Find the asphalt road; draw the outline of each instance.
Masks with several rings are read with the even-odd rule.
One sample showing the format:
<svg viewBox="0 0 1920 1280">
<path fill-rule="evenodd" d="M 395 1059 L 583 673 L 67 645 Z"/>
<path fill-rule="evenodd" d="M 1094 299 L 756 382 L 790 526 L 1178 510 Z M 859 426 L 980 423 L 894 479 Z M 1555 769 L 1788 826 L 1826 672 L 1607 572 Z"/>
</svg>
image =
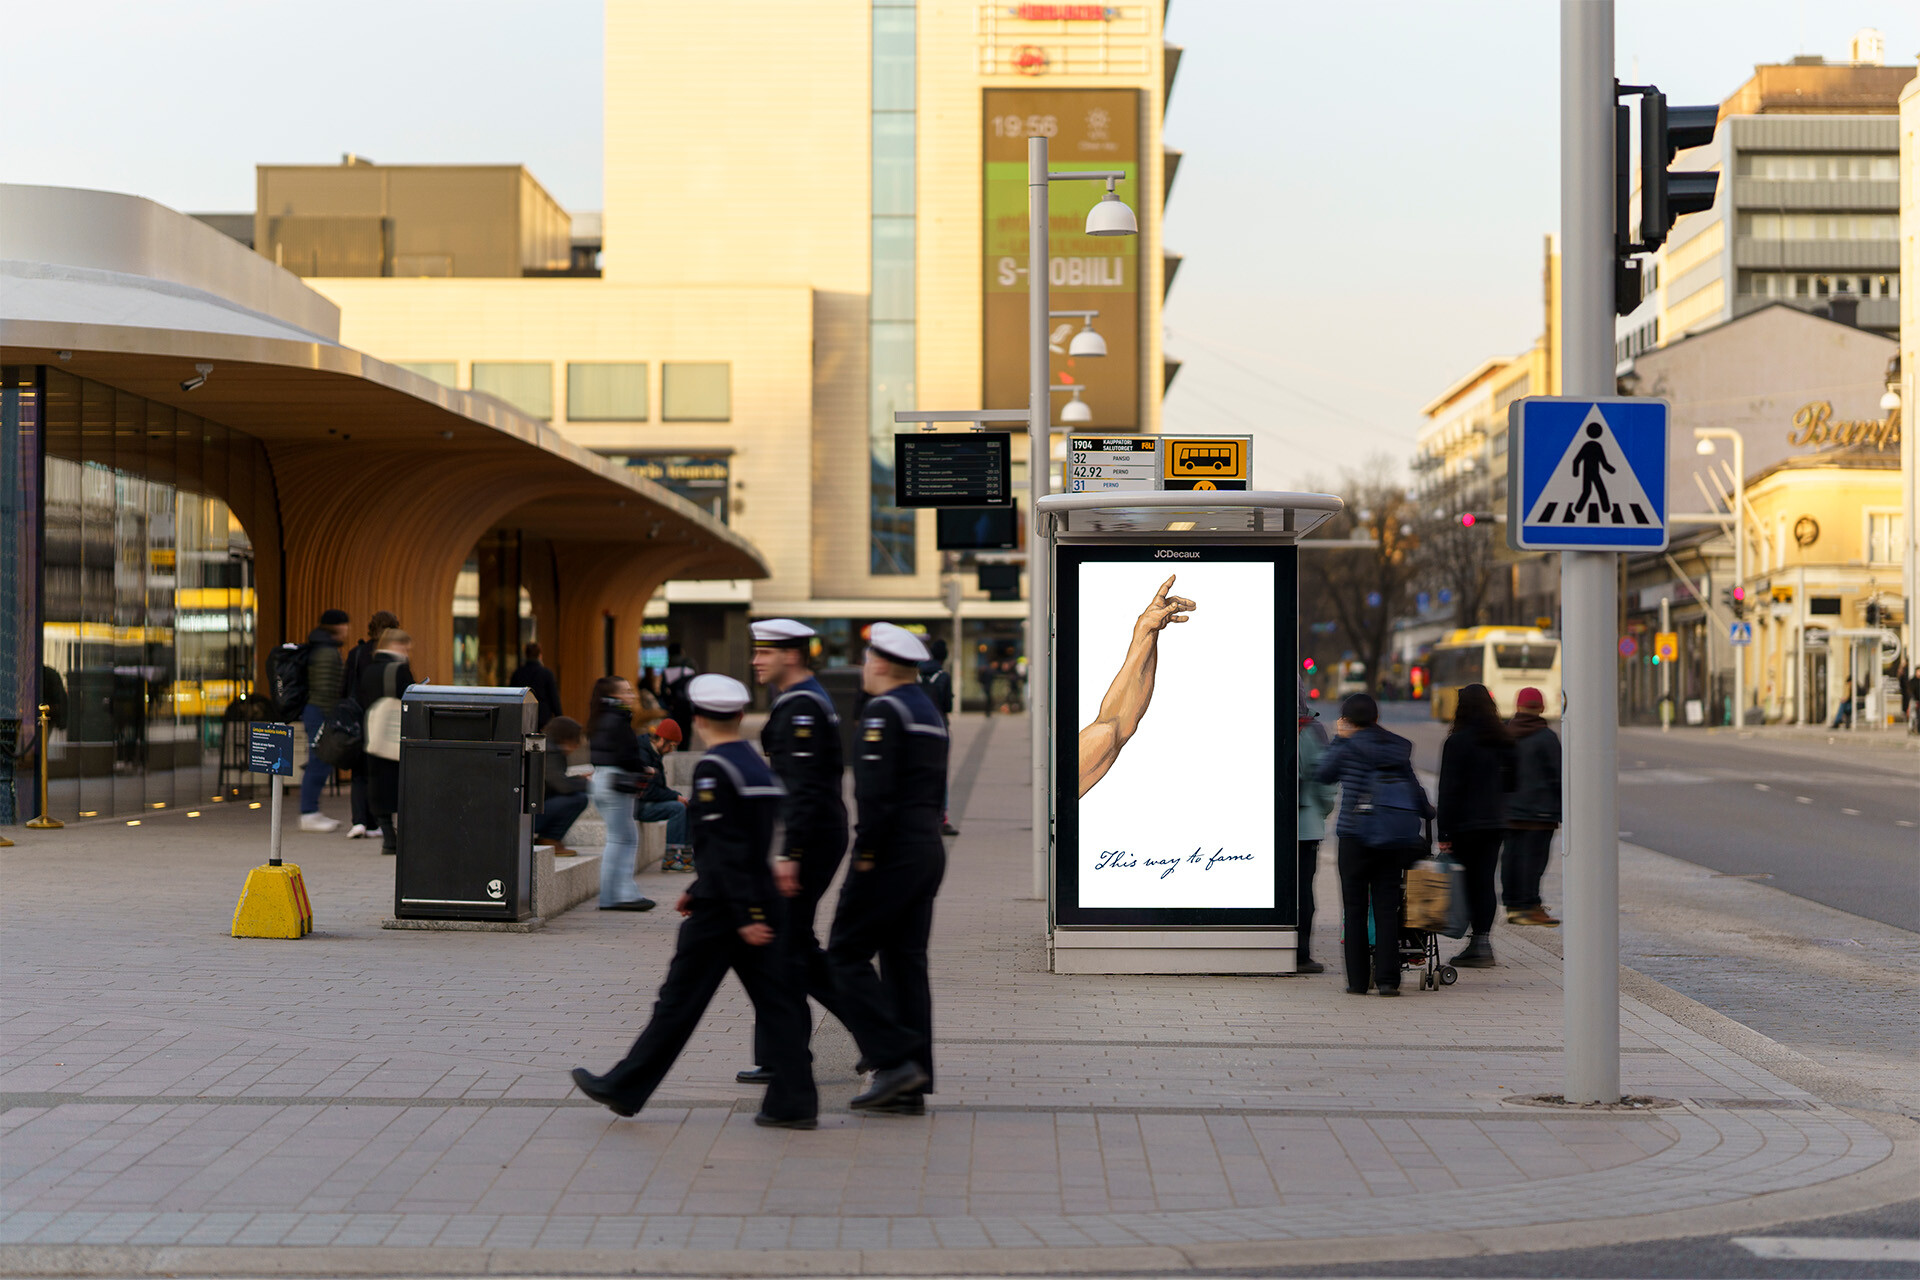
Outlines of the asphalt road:
<svg viewBox="0 0 1920 1280">
<path fill-rule="evenodd" d="M 1794 895 L 1906 930 L 1920 932 L 1920 758 L 1908 753 L 1866 750 L 1822 741 L 1764 742 L 1696 731 L 1628 728 L 1619 733 L 1619 826 L 1623 839 L 1729 876 L 1754 877 Z M 1417 766 L 1436 771 L 1445 727 L 1427 719 L 1425 704 L 1386 704 L 1382 719 L 1415 742 Z"/>
</svg>

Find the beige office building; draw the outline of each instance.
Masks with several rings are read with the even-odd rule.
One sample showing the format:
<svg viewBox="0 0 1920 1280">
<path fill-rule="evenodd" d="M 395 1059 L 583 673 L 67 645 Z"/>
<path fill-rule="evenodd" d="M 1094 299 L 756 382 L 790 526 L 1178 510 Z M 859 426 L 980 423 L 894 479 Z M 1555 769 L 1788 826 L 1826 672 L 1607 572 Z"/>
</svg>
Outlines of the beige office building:
<svg viewBox="0 0 1920 1280">
<path fill-rule="evenodd" d="M 1125 169 L 1120 194 L 1138 211 L 1139 238 L 1085 238 L 1079 228 L 1099 183 L 1054 187 L 1053 308 L 1091 311 L 1110 353 L 1101 360 L 1066 356 L 1073 319 L 1055 322 L 1053 382 L 1079 386 L 1098 430 L 1157 431 L 1167 368 L 1161 348 L 1160 306 L 1172 263 L 1159 234 L 1177 154 L 1163 150 L 1160 124 L 1178 53 L 1162 43 L 1162 4 L 1016 4 L 958 0 L 720 0 L 702 5 L 612 0 L 606 4 L 604 210 L 571 214 L 571 243 L 560 243 L 561 208 L 519 167 L 262 166 L 254 242 L 341 306 L 343 341 L 459 388 L 492 393 L 706 506 L 763 551 L 773 570 L 765 582 L 675 584 L 652 609 L 697 662 L 740 660 L 748 617 L 789 614 L 814 621 L 828 638 L 828 659 L 856 656 L 859 627 L 877 618 L 938 622 L 947 616 L 934 516 L 891 508 L 892 413 L 906 409 L 1026 406 L 1025 138 L 1036 130 L 1052 137 L 1054 168 Z M 966 646 L 1017 647 L 1023 604 L 986 599 L 966 571 Z M 1024 492 L 1025 440 L 1015 439 L 1015 491 Z"/>
</svg>

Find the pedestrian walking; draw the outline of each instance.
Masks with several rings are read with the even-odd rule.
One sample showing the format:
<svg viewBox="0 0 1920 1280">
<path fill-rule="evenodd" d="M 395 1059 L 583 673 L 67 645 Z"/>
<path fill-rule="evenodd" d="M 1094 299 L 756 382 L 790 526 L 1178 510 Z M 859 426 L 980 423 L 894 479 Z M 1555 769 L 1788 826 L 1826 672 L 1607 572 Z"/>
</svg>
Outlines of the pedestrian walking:
<svg viewBox="0 0 1920 1280">
<path fill-rule="evenodd" d="M 634 815 L 636 823 L 664 822 L 667 827 L 665 869 L 681 865 L 683 853 L 689 868 L 691 861 L 688 845 L 689 820 L 686 799 L 666 783 L 665 757 L 682 742 L 677 722 L 663 718 L 636 732 L 643 780 L 635 798 Z"/>
<path fill-rule="evenodd" d="M 514 671 L 507 682 L 509 686 L 526 688 L 534 693 L 538 709 L 538 727 L 543 729 L 550 720 L 562 714 L 562 709 L 557 680 L 553 672 L 541 662 L 542 650 L 538 643 L 528 643 L 524 649 L 524 660 Z"/>
<path fill-rule="evenodd" d="M 593 686 L 591 700 L 594 710 L 589 732 L 590 758 L 593 769 L 591 791 L 594 806 L 606 824 L 606 838 L 600 869 L 599 910 L 646 911 L 653 909 L 655 902 L 641 894 L 634 882 L 639 834 L 634 816 L 635 800 L 646 780 L 642 773 L 646 767 L 632 721 L 637 696 L 632 685 L 620 676 L 602 676 Z"/>
<path fill-rule="evenodd" d="M 682 917 L 675 951 L 649 1021 L 626 1057 L 603 1077 L 577 1067 L 571 1077 L 584 1095 L 627 1117 L 645 1105 L 684 1048 L 729 969 L 738 977 L 754 1008 L 757 1035 L 764 1028 L 770 1076 L 756 1125 L 807 1130 L 817 1127 L 817 1105 L 805 999 L 790 985 L 788 966 L 775 945 L 786 915 L 768 862 L 783 795 L 779 782 L 739 731 L 749 690 L 731 677 L 709 674 L 693 679 L 687 695 L 702 739 L 712 745 L 693 770 L 693 816 L 696 880 L 675 905 Z"/>
<path fill-rule="evenodd" d="M 401 698 L 416 681 L 410 665 L 411 636 L 397 627 L 385 629 L 369 662 L 361 669 L 355 691 L 356 699 L 364 709 L 364 761 L 367 771 L 367 802 L 374 829 L 381 833 L 381 854 L 393 857 L 397 852 L 397 819 L 400 785 Z"/>
<path fill-rule="evenodd" d="M 543 808 L 533 821 L 534 845 L 551 847 L 556 857 L 575 856 L 576 851 L 564 845 L 565 836 L 590 801 L 590 785 L 587 779 L 571 774 L 570 756 L 584 744 L 584 729 L 578 722 L 566 716 L 556 716 L 545 725 L 546 749 L 543 760 L 544 784 Z"/>
<path fill-rule="evenodd" d="M 1507 723 L 1515 754 L 1515 786 L 1507 801 L 1508 828 L 1501 858 L 1502 898 L 1510 925 L 1557 927 L 1560 922 L 1545 909 L 1539 888 L 1549 857 L 1552 838 L 1561 821 L 1561 742 L 1542 714 L 1546 702 L 1540 690 L 1529 686 L 1518 691 L 1515 716 Z"/>
<path fill-rule="evenodd" d="M 1507 830 L 1506 796 L 1515 789 L 1516 757 L 1513 741 L 1500 719 L 1493 698 L 1483 684 L 1465 684 L 1457 697 L 1455 715 L 1441 754 L 1436 831 L 1438 847 L 1459 862 L 1464 874 L 1472 934 L 1467 946 L 1449 961 L 1456 967 L 1486 968 L 1496 965 L 1489 938 L 1497 908 L 1495 884 L 1499 852 Z"/>
<path fill-rule="evenodd" d="M 827 951 L 844 1021 L 873 1072 L 868 1088 L 851 1100 L 854 1109 L 923 1114 L 925 1093 L 933 1087 L 932 1015 L 927 952 L 935 900 L 947 861 L 939 829 L 948 765 L 948 735 L 939 713 L 918 683 L 918 665 L 930 656 L 922 641 L 901 627 L 883 622 L 872 625 L 861 681 L 869 698 L 862 711 L 854 764 L 857 818 L 852 865 L 843 883 Z"/>
<path fill-rule="evenodd" d="M 786 900 L 789 923 L 778 944 L 794 988 L 840 1018 L 840 1002 L 827 959 L 816 933 L 817 906 L 841 865 L 848 842 L 848 821 L 843 798 L 844 764 L 839 721 L 830 696 L 814 676 L 809 658 L 816 631 L 792 619 L 773 619 L 752 623 L 753 667 L 757 681 L 771 691 L 774 699 L 760 739 L 767 758 L 786 791 L 782 814 L 786 841 L 773 866 L 776 885 Z M 771 1077 L 772 1046 L 767 1044 L 764 1029 L 756 1027 L 753 1068 L 736 1074 L 741 1083 L 764 1082 Z"/>
<path fill-rule="evenodd" d="M 1343 948 L 1348 994 L 1365 995 L 1371 982 L 1382 996 L 1400 996 L 1399 930 L 1403 904 L 1402 876 L 1408 859 L 1421 851 L 1420 823 L 1435 813 L 1412 768 L 1412 743 L 1378 725 L 1378 705 L 1371 695 L 1356 692 L 1344 700 L 1333 739 L 1321 757 L 1314 776 L 1319 783 L 1340 783 L 1340 807 L 1336 825 L 1343 911 Z"/>
<path fill-rule="evenodd" d="M 1309 700 L 1303 681 L 1298 688 L 1298 833 L 1297 901 L 1298 909 L 1296 971 L 1310 975 L 1324 972 L 1325 965 L 1311 957 L 1311 932 L 1316 909 L 1314 882 L 1317 872 L 1318 847 L 1324 837 L 1327 819 L 1335 806 L 1335 787 L 1319 781 L 1316 770 L 1330 740 Z"/>
<path fill-rule="evenodd" d="M 324 723 L 333 713 L 344 688 L 344 665 L 342 651 L 351 631 L 348 613 L 332 607 L 321 614 L 318 625 L 311 631 L 304 646 L 307 701 L 300 713 L 309 748 L 301 778 L 299 831 L 324 834 L 338 829 L 340 822 L 319 812 L 321 791 L 334 768 L 311 750 Z"/>
<path fill-rule="evenodd" d="M 370 617 L 366 636 L 345 655 L 342 688 L 346 695 L 358 699 L 360 675 L 372 661 L 384 631 L 399 627 L 397 616 L 387 610 L 377 610 Z M 368 770 L 364 762 L 353 770 L 349 783 L 351 823 L 347 839 L 376 838 L 382 835 L 367 801 Z M 362 703 L 363 720 L 365 707 Z"/>
</svg>

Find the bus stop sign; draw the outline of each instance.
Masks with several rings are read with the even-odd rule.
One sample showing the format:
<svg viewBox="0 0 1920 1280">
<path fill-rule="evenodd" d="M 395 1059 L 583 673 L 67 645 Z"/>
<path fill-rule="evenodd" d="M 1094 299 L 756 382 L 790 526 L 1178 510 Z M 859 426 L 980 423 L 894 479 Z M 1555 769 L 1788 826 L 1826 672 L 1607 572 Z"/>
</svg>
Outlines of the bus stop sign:
<svg viewBox="0 0 1920 1280">
<path fill-rule="evenodd" d="M 1526 397 L 1509 407 L 1508 536 L 1513 549 L 1612 552 L 1663 550 L 1667 547 L 1669 404 L 1663 400 L 1634 397 L 1589 398 Z"/>
</svg>

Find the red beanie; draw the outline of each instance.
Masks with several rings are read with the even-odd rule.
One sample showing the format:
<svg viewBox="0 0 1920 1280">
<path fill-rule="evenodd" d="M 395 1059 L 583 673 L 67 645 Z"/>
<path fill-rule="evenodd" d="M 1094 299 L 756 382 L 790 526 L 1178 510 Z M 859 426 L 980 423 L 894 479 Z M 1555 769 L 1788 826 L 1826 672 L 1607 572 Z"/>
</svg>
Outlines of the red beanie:
<svg viewBox="0 0 1920 1280">
<path fill-rule="evenodd" d="M 1518 692 L 1515 705 L 1519 708 L 1528 708 L 1545 709 L 1545 700 L 1543 694 L 1537 687 L 1525 687 Z"/>
<path fill-rule="evenodd" d="M 683 735 L 678 723 L 671 719 L 663 719 L 652 730 L 653 734 L 663 740 L 674 743 L 682 743 Z"/>
</svg>

